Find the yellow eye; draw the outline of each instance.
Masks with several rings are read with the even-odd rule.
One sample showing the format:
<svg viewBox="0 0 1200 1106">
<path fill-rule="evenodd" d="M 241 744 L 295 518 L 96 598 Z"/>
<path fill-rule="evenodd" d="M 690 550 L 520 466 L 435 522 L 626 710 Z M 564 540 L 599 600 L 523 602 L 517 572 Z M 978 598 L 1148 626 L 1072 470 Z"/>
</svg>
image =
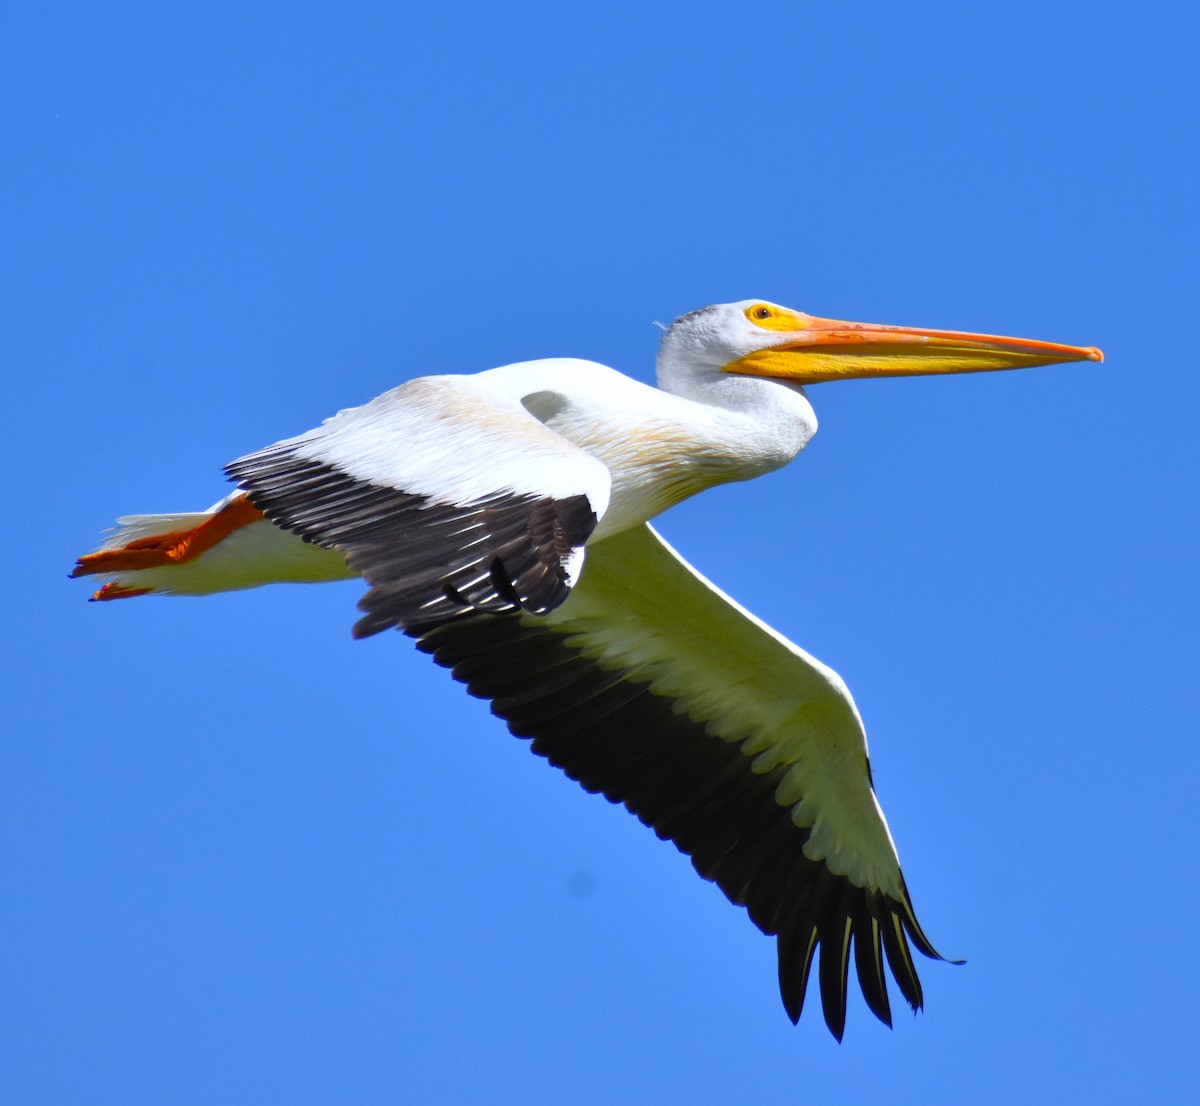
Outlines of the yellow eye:
<svg viewBox="0 0 1200 1106">
<path fill-rule="evenodd" d="M 758 301 L 744 309 L 744 316 L 757 327 L 770 331 L 788 332 L 807 328 L 804 317 L 793 311 Z"/>
</svg>

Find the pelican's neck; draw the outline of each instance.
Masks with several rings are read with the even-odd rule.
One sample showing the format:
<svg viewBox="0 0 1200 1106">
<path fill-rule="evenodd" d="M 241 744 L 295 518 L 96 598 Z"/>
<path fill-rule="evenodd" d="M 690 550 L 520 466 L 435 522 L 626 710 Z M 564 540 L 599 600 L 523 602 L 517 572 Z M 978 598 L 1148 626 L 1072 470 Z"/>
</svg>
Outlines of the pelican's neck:
<svg viewBox="0 0 1200 1106">
<path fill-rule="evenodd" d="M 658 385 L 663 391 L 701 406 L 713 425 L 714 434 L 731 453 L 743 460 L 747 471 L 739 478 L 746 478 L 778 468 L 795 458 L 813 437 L 817 428 L 815 412 L 801 386 L 773 379 L 745 376 L 727 372 L 720 366 L 710 366 L 684 360 L 685 353 L 664 343 L 657 364 Z"/>
</svg>

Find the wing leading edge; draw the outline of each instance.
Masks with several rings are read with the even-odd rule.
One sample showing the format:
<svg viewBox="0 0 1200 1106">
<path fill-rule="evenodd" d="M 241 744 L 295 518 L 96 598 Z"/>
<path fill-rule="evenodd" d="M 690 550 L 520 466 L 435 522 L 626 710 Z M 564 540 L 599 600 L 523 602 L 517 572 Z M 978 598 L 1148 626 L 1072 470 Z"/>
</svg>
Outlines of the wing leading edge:
<svg viewBox="0 0 1200 1106">
<path fill-rule="evenodd" d="M 414 633 L 420 647 L 478 696 L 487 699 L 509 729 L 586 789 L 625 806 L 662 839 L 670 840 L 767 935 L 777 935 L 780 993 L 791 1020 L 798 1021 L 815 957 L 825 1022 L 838 1040 L 844 1031 L 850 951 L 869 1009 L 890 1026 L 885 961 L 910 1007 L 920 1009 L 923 995 L 908 942 L 928 957 L 941 959 L 915 918 L 895 850 L 871 785 L 863 728 L 851 698 L 837 675 L 772 631 L 694 572 L 646 525 L 590 546 L 587 571 L 567 602 L 544 617 L 480 615 Z"/>
</svg>

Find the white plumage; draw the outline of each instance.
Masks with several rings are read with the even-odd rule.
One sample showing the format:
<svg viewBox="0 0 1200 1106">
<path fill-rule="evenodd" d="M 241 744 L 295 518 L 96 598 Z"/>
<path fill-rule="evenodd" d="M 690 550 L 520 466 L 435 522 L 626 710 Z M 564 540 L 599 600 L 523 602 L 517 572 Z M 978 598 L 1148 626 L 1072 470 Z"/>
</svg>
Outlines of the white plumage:
<svg viewBox="0 0 1200 1106">
<path fill-rule="evenodd" d="M 656 390 L 592 362 L 561 358 L 519 363 L 469 376 L 422 377 L 227 466 L 239 488 L 204 514 L 129 517 L 101 551 L 80 559 L 75 575 L 101 575 L 100 600 L 147 593 L 201 594 L 277 581 L 314 582 L 361 574 L 368 585 L 356 634 L 402 628 L 542 754 L 590 789 L 621 803 L 681 850 L 767 933 L 779 935 L 780 992 L 790 1017 L 798 1019 L 816 951 L 825 1022 L 841 1038 L 851 953 L 866 1002 L 890 1025 L 885 963 L 914 1009 L 923 1001 L 908 945 L 938 956 L 915 920 L 893 843 L 871 785 L 865 731 L 851 696 L 837 674 L 767 627 L 690 569 L 646 524 L 667 507 L 712 485 L 761 475 L 794 459 L 817 429 L 804 385 L 855 376 L 966 372 L 1101 357 L 1094 349 L 971 334 L 842 323 L 751 300 L 707 308 L 678 319 L 662 338 Z"/>
</svg>

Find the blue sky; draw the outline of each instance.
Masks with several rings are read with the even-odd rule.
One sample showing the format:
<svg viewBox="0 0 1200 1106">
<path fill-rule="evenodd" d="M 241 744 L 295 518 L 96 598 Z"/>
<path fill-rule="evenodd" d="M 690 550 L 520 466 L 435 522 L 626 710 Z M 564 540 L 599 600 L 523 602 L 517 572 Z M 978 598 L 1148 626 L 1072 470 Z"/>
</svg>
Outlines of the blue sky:
<svg viewBox="0 0 1200 1106">
<path fill-rule="evenodd" d="M 2 360 L 8 387 L 5 567 L 8 638 L 0 751 L 0 1099 L 7 1103 L 810 1101 L 1184 1101 L 1196 1094 L 1197 887 L 1196 266 L 1194 16 L 1181 6 L 1014 2 L 1003 5 L 458 5 L 448 10 L 379 4 L 40 5 L 5 19 L 0 65 L 5 121 Z M 540 762 L 396 635 L 351 642 L 356 584 L 90 606 L 65 571 L 119 513 L 203 508 L 223 493 L 221 464 L 411 377 L 553 355 L 589 356 L 649 380 L 659 321 L 705 304 L 751 295 L 833 317 L 980 330 L 1103 347 L 1108 360 L 1006 374 L 824 385 L 811 390 L 822 432 L 790 469 L 688 502 L 661 520 L 666 536 L 728 592 L 844 674 L 864 712 L 879 790 L 925 930 L 966 967 L 923 964 L 927 1011 L 887 1032 L 855 997 L 843 1046 L 829 1039 L 815 1008 L 793 1029 L 776 997 L 773 947 L 669 846 Z"/>
</svg>

